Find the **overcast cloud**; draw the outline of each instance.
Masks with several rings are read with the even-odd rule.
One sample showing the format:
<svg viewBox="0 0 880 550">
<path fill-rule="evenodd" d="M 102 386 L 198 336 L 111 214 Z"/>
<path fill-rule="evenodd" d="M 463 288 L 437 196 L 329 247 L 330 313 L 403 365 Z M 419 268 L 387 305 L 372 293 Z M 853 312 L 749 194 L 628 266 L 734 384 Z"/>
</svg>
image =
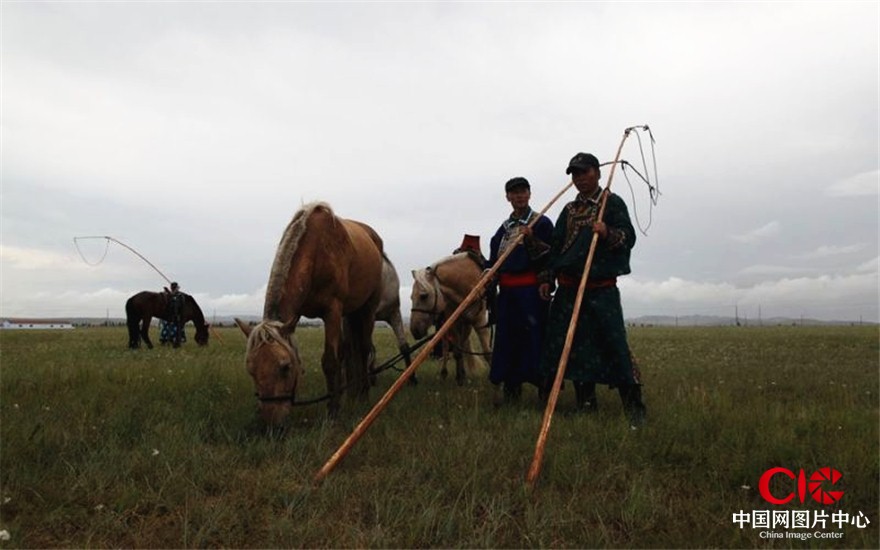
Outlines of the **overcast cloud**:
<svg viewBox="0 0 880 550">
<path fill-rule="evenodd" d="M 160 288 L 166 282 L 143 261 L 115 244 L 97 266 L 88 266 L 73 245 L 73 236 L 109 235 L 135 248 L 194 295 L 208 315 L 260 314 L 265 286 L 282 230 L 301 205 L 315 200 L 327 201 L 342 216 L 371 223 L 402 276 L 405 309 L 409 308 L 410 269 L 420 268 L 449 253 L 465 233 L 481 234 L 485 252 L 491 235 L 508 212 L 503 182 L 515 175 L 532 181 L 532 207 L 541 208 L 565 185 L 567 160 L 578 151 L 594 152 L 603 161 L 614 156 L 625 126 L 650 124 L 655 136 L 662 197 L 653 212 L 644 188 L 633 180 L 635 199 L 619 173 L 612 184 L 644 226 L 652 216 L 647 236 L 641 234 L 633 253 L 633 274 L 621 283 L 626 315 L 756 315 L 878 321 L 878 188 L 880 188 L 880 3 L 3 3 L 0 43 L 1 315 L 7 317 L 124 316 L 124 302 L 133 292 Z M 105 253 L 105 241 L 80 241 L 85 259 L 96 264 Z M 632 138 L 623 157 L 640 164 L 639 149 Z M 563 201 L 549 211 L 554 221 Z"/>
</svg>

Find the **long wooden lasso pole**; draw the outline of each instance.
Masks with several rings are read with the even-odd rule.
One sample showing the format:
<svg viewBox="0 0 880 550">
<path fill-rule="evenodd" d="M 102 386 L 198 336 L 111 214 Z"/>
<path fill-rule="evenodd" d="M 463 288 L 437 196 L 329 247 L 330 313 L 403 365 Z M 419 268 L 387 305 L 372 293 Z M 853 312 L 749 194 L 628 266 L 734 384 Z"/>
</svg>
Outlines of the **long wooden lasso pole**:
<svg viewBox="0 0 880 550">
<path fill-rule="evenodd" d="M 599 235 L 594 232 L 577 293 L 564 345 L 545 411 L 532 462 L 527 474 L 526 482 L 529 489 L 533 488 L 541 469 L 548 435 L 553 415 L 560 391 L 573 341 L 578 319 L 578 315 L 582 302 Z M 602 220 L 613 177 L 625 142 L 632 130 L 639 127 L 630 127 L 625 130 L 614 160 L 605 189 L 602 195 L 599 211 L 596 220 Z"/>
<path fill-rule="evenodd" d="M 440 328 L 436 332 L 432 338 L 380 399 L 355 428 L 344 442 L 316 474 L 313 479 L 315 483 L 321 482 L 347 454 L 363 435 L 377 417 L 426 358 L 430 355 L 431 351 L 451 328 L 453 324 L 480 294 L 488 281 L 492 279 L 505 260 L 522 240 L 525 235 L 521 232 L 498 258 L 492 268 L 486 271 L 474 287 Z M 547 211 L 574 183 L 569 182 L 540 212 L 527 226 L 531 228 Z"/>
</svg>

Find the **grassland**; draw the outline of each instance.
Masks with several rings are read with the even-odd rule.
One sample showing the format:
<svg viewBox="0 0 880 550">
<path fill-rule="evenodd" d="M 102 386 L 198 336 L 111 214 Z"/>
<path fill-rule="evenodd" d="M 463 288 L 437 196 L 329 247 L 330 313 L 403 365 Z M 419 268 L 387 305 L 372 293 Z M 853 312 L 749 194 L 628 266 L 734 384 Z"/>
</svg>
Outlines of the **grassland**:
<svg viewBox="0 0 880 550">
<path fill-rule="evenodd" d="M 253 389 L 243 366 L 244 338 L 233 329 L 222 329 L 209 347 L 128 351 L 124 329 L 100 328 L 58 332 L 0 332 L 0 528 L 11 535 L 1 547 L 809 547 L 880 548 L 878 417 L 878 327 L 632 328 L 629 338 L 642 366 L 650 422 L 644 430 L 630 431 L 615 392 L 600 390 L 600 412 L 593 417 L 574 414 L 571 386 L 564 391 L 551 431 L 542 475 L 534 493 L 524 491 L 523 480 L 531 458 L 542 414 L 534 391 L 526 391 L 520 405 L 495 408 L 484 370 L 474 373 L 465 388 L 440 378 L 436 361 L 421 366 L 419 386 L 405 388 L 321 487 L 313 487 L 310 480 L 397 375 L 393 370 L 382 374 L 368 402 L 345 402 L 340 420 L 327 423 L 323 404 L 297 409 L 285 434 L 268 434 L 255 423 Z M 765 539 L 761 530 L 733 525 L 733 513 L 776 508 L 863 512 L 871 522 L 866 528 L 847 524 L 840 539 Z M 809 472 L 827 465 L 842 471 L 845 497 L 832 507 L 811 503 L 773 507 L 757 493 L 759 475 L 774 465 Z M 321 329 L 299 329 L 299 340 L 308 369 L 304 396 L 323 395 L 323 381 L 318 368 Z M 395 354 L 390 330 L 376 332 L 380 359 Z"/>
</svg>

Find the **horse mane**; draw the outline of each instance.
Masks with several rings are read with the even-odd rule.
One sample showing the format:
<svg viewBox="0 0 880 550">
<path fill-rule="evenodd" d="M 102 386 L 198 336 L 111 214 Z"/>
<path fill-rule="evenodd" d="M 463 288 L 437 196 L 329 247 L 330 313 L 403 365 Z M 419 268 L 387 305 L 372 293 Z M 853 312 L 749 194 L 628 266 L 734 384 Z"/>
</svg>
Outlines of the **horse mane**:
<svg viewBox="0 0 880 550">
<path fill-rule="evenodd" d="M 432 285 L 428 282 L 427 278 L 427 274 L 429 271 L 433 271 L 434 265 L 418 270 L 414 270 L 413 275 L 416 283 L 423 287 L 427 289 L 432 288 Z"/>
<path fill-rule="evenodd" d="M 206 324 L 204 315 L 200 307 L 196 301 L 193 296 L 185 293 L 181 293 L 185 296 L 185 300 L 190 303 L 193 311 L 193 320 L 196 327 L 203 326 Z"/>
<path fill-rule="evenodd" d="M 300 241 L 306 230 L 307 220 L 315 210 L 323 210 L 335 218 L 335 214 L 326 202 L 313 202 L 303 206 L 293 217 L 286 228 L 279 243 L 270 273 L 269 281 L 267 287 L 263 317 L 267 318 L 269 313 L 270 305 L 279 301 L 284 290 L 284 285 L 291 267 L 291 263 Z"/>
<path fill-rule="evenodd" d="M 281 330 L 284 325 L 282 321 L 262 321 L 253 328 L 247 339 L 246 350 L 246 354 L 250 354 L 252 350 L 257 348 L 272 341 L 276 341 L 289 348 L 299 360 L 298 350 L 292 333 L 287 337 L 282 336 Z"/>
</svg>

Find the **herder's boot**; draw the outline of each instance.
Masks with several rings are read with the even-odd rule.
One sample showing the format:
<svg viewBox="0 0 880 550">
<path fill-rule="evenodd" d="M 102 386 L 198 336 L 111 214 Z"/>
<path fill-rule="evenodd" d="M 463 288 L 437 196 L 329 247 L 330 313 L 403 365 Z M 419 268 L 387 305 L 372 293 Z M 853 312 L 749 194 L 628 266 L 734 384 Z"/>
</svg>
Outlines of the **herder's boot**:
<svg viewBox="0 0 880 550">
<path fill-rule="evenodd" d="M 641 389 L 641 385 L 635 384 L 627 384 L 619 387 L 619 391 L 623 404 L 624 410 L 632 428 L 635 429 L 642 427 L 646 421 L 646 408 L 642 401 Z"/>
<path fill-rule="evenodd" d="M 579 412 L 594 413 L 598 411 L 598 403 L 595 388 L 595 383 L 575 382 L 576 407 Z"/>
</svg>

